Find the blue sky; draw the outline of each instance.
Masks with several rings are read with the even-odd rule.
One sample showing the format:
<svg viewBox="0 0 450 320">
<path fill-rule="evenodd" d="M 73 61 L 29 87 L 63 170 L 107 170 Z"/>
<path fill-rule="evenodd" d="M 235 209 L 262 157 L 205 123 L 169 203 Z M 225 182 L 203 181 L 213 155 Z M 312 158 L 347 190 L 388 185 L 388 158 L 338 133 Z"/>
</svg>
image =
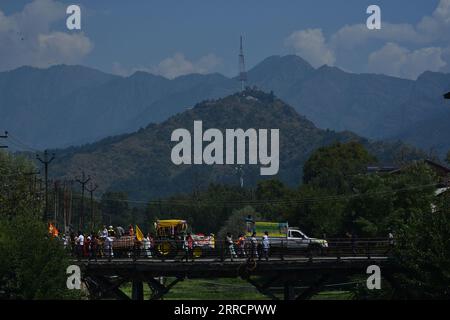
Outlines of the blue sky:
<svg viewBox="0 0 450 320">
<path fill-rule="evenodd" d="M 244 36 L 247 65 L 251 67 L 270 55 L 298 54 L 317 67 L 323 64 L 334 65 L 351 72 L 368 72 L 383 73 L 406 78 L 414 78 L 425 70 L 449 72 L 450 68 L 450 0 L 391 1 L 341 0 L 290 0 L 166 0 L 162 1 L 150 0 L 119 1 L 115 0 L 64 1 L 44 0 L 24 1 L 18 0 L 0 0 L 0 70 L 8 70 L 23 65 L 31 65 L 41 67 L 59 63 L 80 64 L 127 76 L 137 70 L 142 70 L 163 75 L 171 78 L 190 72 L 220 72 L 231 77 L 237 73 L 237 53 L 240 33 Z M 65 8 L 70 4 L 79 4 L 82 9 L 82 31 L 70 31 L 65 28 Z M 382 20 L 382 30 L 366 30 L 365 23 L 367 18 L 366 9 L 371 3 L 381 6 Z"/>
</svg>

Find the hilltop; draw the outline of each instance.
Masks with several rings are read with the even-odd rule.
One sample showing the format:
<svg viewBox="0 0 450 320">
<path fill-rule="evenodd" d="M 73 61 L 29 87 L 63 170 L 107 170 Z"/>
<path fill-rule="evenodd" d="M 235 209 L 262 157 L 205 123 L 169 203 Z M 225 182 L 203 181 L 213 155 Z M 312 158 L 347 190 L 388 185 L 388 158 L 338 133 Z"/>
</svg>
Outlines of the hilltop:
<svg viewBox="0 0 450 320">
<path fill-rule="evenodd" d="M 255 90 L 247 90 L 244 95 L 239 93 L 215 100 L 206 100 L 183 112 L 175 115 L 160 124 L 152 124 L 133 133 L 110 138 L 88 145 L 57 150 L 58 157 L 53 166 L 52 172 L 56 178 L 72 178 L 80 173 L 80 168 L 94 176 L 102 191 L 115 190 L 127 191 L 135 199 L 148 199 L 186 192 L 207 187 L 211 183 L 239 184 L 235 166 L 227 165 L 186 165 L 176 166 L 171 161 L 171 149 L 176 143 L 171 141 L 171 133 L 177 128 L 185 128 L 192 132 L 194 120 L 202 120 L 204 129 L 216 128 L 221 130 L 239 128 L 245 129 L 252 128 L 278 128 L 280 132 L 280 170 L 275 177 L 290 185 L 298 185 L 302 177 L 302 167 L 312 151 L 319 147 L 338 141 L 342 142 L 356 140 L 362 143 L 383 162 L 392 162 L 400 150 L 401 144 L 391 144 L 379 142 L 371 142 L 353 133 L 319 129 L 310 121 L 297 113 L 295 109 L 273 95 Z M 254 186 L 261 178 L 258 165 L 246 165 L 244 169 L 246 186 Z M 409 156 L 420 156 L 414 151 Z"/>
</svg>

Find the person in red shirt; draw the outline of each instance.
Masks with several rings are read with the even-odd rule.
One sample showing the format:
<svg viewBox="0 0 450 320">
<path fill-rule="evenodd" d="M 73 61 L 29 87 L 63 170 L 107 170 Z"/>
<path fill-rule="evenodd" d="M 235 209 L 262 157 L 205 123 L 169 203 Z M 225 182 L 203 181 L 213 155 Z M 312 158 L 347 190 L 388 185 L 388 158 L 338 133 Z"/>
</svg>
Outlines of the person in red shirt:
<svg viewBox="0 0 450 320">
<path fill-rule="evenodd" d="M 193 257 L 193 251 L 194 241 L 190 233 L 187 233 L 186 237 L 185 238 L 183 246 L 184 246 L 185 252 L 186 261 L 188 261 L 190 256 L 192 258 L 192 262 L 194 260 Z"/>
<path fill-rule="evenodd" d="M 246 239 L 244 235 L 242 234 L 240 234 L 238 239 L 236 243 L 237 245 L 238 250 L 238 254 L 242 257 L 246 257 L 245 246 L 245 241 Z"/>
<path fill-rule="evenodd" d="M 91 236 L 88 236 L 84 242 L 83 247 L 83 256 L 85 257 L 89 257 L 90 255 L 90 248 L 91 240 Z"/>
</svg>

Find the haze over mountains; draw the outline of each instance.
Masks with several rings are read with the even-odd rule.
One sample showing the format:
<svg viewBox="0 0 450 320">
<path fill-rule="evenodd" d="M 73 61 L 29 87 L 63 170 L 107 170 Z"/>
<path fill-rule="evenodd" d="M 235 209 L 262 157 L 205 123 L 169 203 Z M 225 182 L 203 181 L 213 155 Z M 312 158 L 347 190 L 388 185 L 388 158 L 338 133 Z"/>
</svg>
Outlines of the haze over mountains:
<svg viewBox="0 0 450 320">
<path fill-rule="evenodd" d="M 239 90 L 238 81 L 219 74 L 193 74 L 179 77 L 172 80 L 140 71 L 128 77 L 116 76 L 85 67 L 60 65 L 44 69 L 25 67 L 0 74 L 0 129 L 5 129 L 26 144 L 37 149 L 61 147 L 92 142 L 104 137 L 134 131 L 151 123 L 158 123 L 177 113 L 187 110 L 199 101 L 227 96 Z M 431 148 L 442 154 L 450 149 L 450 105 L 442 98 L 442 94 L 450 90 L 450 74 L 426 72 L 415 81 L 381 75 L 348 73 L 334 67 L 324 66 L 316 69 L 298 56 L 291 55 L 282 57 L 274 56 L 267 58 L 248 72 L 248 85 L 273 92 L 320 128 L 336 130 L 349 130 L 370 139 L 400 139 L 427 150 Z"/>
</svg>

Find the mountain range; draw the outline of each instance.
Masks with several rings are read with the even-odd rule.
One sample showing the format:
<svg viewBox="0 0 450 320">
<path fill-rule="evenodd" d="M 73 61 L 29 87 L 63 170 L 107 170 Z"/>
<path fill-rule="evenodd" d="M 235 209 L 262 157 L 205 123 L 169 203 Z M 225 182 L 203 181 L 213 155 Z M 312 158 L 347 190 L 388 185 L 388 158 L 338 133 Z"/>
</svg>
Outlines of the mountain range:
<svg viewBox="0 0 450 320">
<path fill-rule="evenodd" d="M 218 74 L 192 74 L 170 79 L 144 72 L 137 72 L 128 77 L 117 76 L 82 66 L 59 65 L 44 69 L 25 67 L 0 73 L 0 129 L 8 130 L 11 135 L 11 146 L 29 150 L 70 146 L 93 142 L 105 137 L 133 132 L 152 123 L 160 123 L 174 115 L 189 109 L 199 101 L 224 97 L 239 91 L 239 84 L 236 78 L 231 78 Z M 441 156 L 450 149 L 450 106 L 442 97 L 443 93 L 450 91 L 450 74 L 425 72 L 415 81 L 374 74 L 357 74 L 346 72 L 336 67 L 324 66 L 316 69 L 297 55 L 283 56 L 272 56 L 259 63 L 248 72 L 248 85 L 257 87 L 268 92 L 272 91 L 320 128 L 340 131 L 347 130 L 371 139 L 395 140 L 400 139 L 428 151 L 432 149 Z"/>
<path fill-rule="evenodd" d="M 171 142 L 171 134 L 176 129 L 183 128 L 193 132 L 194 120 L 202 120 L 204 131 L 210 128 L 216 128 L 223 132 L 227 129 L 279 129 L 279 141 L 280 159 L 279 171 L 276 176 L 260 176 L 260 165 L 243 165 L 245 186 L 253 186 L 262 178 L 276 178 L 292 186 L 296 186 L 301 182 L 303 165 L 313 151 L 319 147 L 335 142 L 358 141 L 364 144 L 372 154 L 376 155 L 380 163 L 392 163 L 401 152 L 404 159 L 419 158 L 424 155 L 413 149 L 408 149 L 400 143 L 372 142 L 348 131 L 342 132 L 319 129 L 311 121 L 297 113 L 295 109 L 269 93 L 249 89 L 242 93 L 238 93 L 216 100 L 209 99 L 197 104 L 192 108 L 173 116 L 159 124 L 152 124 L 133 133 L 112 137 L 87 145 L 56 150 L 57 156 L 52 165 L 51 175 L 56 179 L 74 179 L 84 170 L 87 175 L 91 175 L 99 187 L 99 192 L 126 190 L 132 199 L 153 199 L 179 193 L 190 192 L 202 189 L 213 183 L 239 185 L 239 178 L 235 165 L 174 165 L 171 160 L 171 151 L 176 142 Z"/>
</svg>

